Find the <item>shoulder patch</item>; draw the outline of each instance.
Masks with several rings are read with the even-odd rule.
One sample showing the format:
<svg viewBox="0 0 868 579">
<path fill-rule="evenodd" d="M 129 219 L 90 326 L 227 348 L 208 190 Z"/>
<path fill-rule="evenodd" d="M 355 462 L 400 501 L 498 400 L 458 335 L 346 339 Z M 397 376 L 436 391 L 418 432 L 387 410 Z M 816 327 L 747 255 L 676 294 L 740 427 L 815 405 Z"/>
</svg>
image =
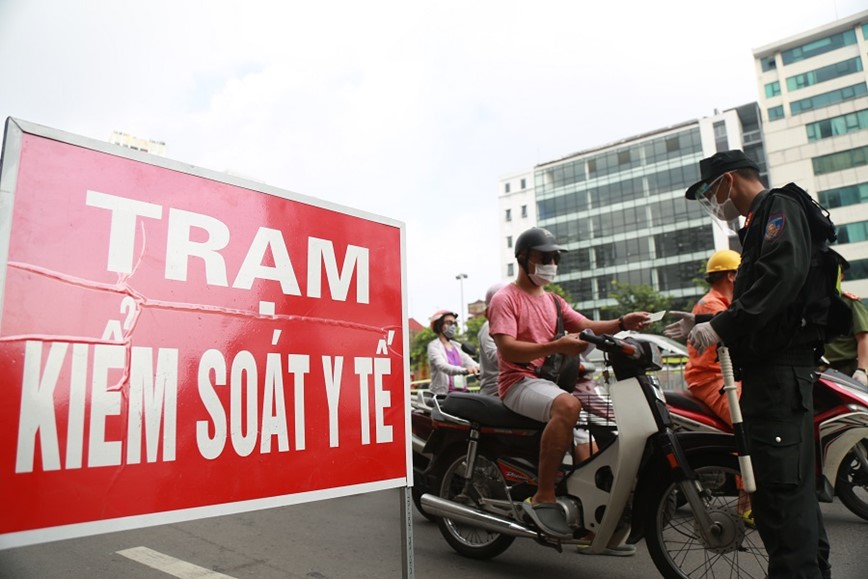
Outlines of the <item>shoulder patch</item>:
<svg viewBox="0 0 868 579">
<path fill-rule="evenodd" d="M 780 213 L 770 215 L 765 227 L 764 240 L 767 241 L 774 241 L 780 234 L 782 232 L 785 225 L 785 216 Z"/>
<path fill-rule="evenodd" d="M 842 292 L 842 295 L 850 299 L 855 301 L 859 301 L 860 297 L 850 292 Z"/>
</svg>

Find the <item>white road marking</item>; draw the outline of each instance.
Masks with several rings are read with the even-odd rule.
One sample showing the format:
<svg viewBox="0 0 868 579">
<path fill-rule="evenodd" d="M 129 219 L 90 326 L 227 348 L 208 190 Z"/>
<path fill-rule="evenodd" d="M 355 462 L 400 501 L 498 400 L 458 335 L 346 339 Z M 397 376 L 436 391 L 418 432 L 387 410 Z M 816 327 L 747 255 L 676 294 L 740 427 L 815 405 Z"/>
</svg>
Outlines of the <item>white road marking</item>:
<svg viewBox="0 0 868 579">
<path fill-rule="evenodd" d="M 118 554 L 180 579 L 235 579 L 230 576 L 198 566 L 153 550 L 146 547 L 141 546 L 116 552 Z"/>
</svg>

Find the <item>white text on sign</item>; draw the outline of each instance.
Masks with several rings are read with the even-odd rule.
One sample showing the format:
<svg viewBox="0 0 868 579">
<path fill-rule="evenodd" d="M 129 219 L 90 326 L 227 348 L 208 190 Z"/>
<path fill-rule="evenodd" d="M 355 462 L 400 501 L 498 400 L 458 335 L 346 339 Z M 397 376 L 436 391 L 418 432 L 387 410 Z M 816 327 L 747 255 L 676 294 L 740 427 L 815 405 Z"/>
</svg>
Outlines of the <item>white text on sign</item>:
<svg viewBox="0 0 868 579">
<path fill-rule="evenodd" d="M 189 261 L 196 257 L 203 262 L 206 284 L 229 288 L 226 263 L 221 253 L 230 243 L 230 231 L 228 226 L 217 218 L 204 214 L 169 207 L 164 276 L 168 280 L 187 281 Z M 351 279 L 356 274 L 356 303 L 369 304 L 369 252 L 367 248 L 351 245 L 347 246 L 343 264 L 339 272 L 333 244 L 330 240 L 308 237 L 306 297 L 322 298 L 321 278 L 324 267 L 332 300 L 347 301 Z M 136 228 L 139 219 L 162 219 L 164 208 L 160 205 L 94 191 L 87 191 L 86 205 L 110 211 L 111 220 L 106 270 L 121 274 L 130 274 L 134 267 Z M 230 287 L 240 289 L 251 289 L 256 279 L 277 281 L 285 295 L 302 295 L 282 231 L 260 226 Z M 195 228 L 207 234 L 206 241 L 194 241 L 192 232 Z M 270 253 L 275 265 L 264 265 L 264 259 Z"/>
<path fill-rule="evenodd" d="M 175 461 L 177 436 L 178 350 L 163 347 L 157 351 L 155 363 L 153 348 L 132 347 L 129 371 L 129 397 L 112 384 L 111 375 L 121 375 L 127 361 L 124 346 L 75 344 L 56 342 L 27 341 L 26 345 L 16 460 L 16 473 L 34 472 L 37 440 L 44 471 L 141 463 L 143 442 L 146 462 Z M 252 353 L 242 350 L 236 354 L 229 365 L 220 351 L 212 349 L 201 355 L 198 372 L 198 393 L 209 418 L 195 423 L 198 452 L 206 459 L 215 459 L 230 450 L 239 456 L 248 456 L 257 450 L 261 454 L 276 452 L 301 451 L 306 449 L 305 393 L 325 391 L 329 414 L 328 435 L 330 448 L 340 446 L 340 400 L 344 357 L 320 356 L 325 377 L 323 385 L 309 381 L 310 359 L 309 355 L 268 353 L 262 368 Z M 393 427 L 384 422 L 385 409 L 391 408 L 391 393 L 383 388 L 383 378 L 391 374 L 391 359 L 358 357 L 353 359 L 354 374 L 357 378 L 362 445 L 392 443 Z M 127 403 L 126 454 L 123 440 L 110 440 L 105 429 L 108 417 L 122 415 L 122 404 Z M 65 455 L 62 462 L 56 411 L 65 408 L 68 412 Z M 285 403 L 285 380 L 292 383 L 294 413 L 291 437 Z M 55 393 L 59 385 L 69 390 L 68 406 L 55 407 Z M 61 369 L 70 357 L 69 384 L 60 384 Z M 228 413 L 216 390 L 229 386 Z M 87 449 L 87 465 L 82 463 Z"/>
</svg>

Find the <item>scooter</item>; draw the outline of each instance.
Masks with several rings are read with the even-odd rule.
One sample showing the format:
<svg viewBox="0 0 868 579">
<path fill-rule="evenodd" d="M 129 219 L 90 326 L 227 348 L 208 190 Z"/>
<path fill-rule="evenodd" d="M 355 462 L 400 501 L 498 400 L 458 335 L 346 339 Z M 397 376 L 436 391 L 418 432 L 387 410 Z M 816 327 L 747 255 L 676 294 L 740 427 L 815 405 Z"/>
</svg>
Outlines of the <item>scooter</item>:
<svg viewBox="0 0 868 579">
<path fill-rule="evenodd" d="M 734 437 L 725 433 L 674 432 L 659 382 L 645 372 L 662 368 L 659 348 L 639 337 L 619 338 L 582 333 L 579 337 L 602 350 L 618 381 L 609 386 L 617 434 L 597 438 L 600 450 L 582 463 L 574 465 L 570 454 L 565 457 L 556 482 L 557 503 L 574 533 L 568 539 L 553 537 L 527 519 L 521 503 L 536 492 L 539 443 L 545 425 L 508 411 L 497 397 L 452 392 L 443 400 L 431 399 L 431 432 L 419 450 L 430 459 L 417 481 L 431 490 L 418 497 L 421 508 L 437 520 L 442 536 L 453 549 L 464 556 L 480 559 L 495 557 L 507 549 L 518 536 L 561 551 L 564 545 L 591 544 L 582 551 L 596 555 L 624 543 L 634 543 L 644 537 L 657 570 L 666 578 L 723 576 L 748 577 L 763 576 L 769 560 L 760 538 L 738 513 L 739 473 Z"/>
<path fill-rule="evenodd" d="M 427 492 L 438 493 L 440 488 L 440 480 L 432 480 L 431 475 L 426 473 L 432 458 L 431 453 L 424 451 L 425 445 L 434 428 L 432 413 L 446 397 L 446 395 L 436 395 L 427 390 L 418 390 L 411 398 L 412 452 L 414 475 L 414 485 L 412 489 L 412 498 L 417 510 L 428 520 L 436 522 L 437 518 L 427 512 L 421 504 L 421 496 Z M 583 357 L 577 369 L 577 382 L 585 385 L 586 389 L 576 389 L 582 404 L 582 412 L 576 427 L 593 433 L 595 440 L 608 440 L 615 429 L 610 400 L 596 392 L 594 377 L 596 366 Z"/>
<path fill-rule="evenodd" d="M 824 502 L 832 502 L 834 496 L 838 496 L 850 511 L 868 521 L 868 388 L 848 376 L 835 370 L 830 369 L 818 374 L 813 391 L 815 413 L 814 420 L 818 475 L 818 498 Z M 675 430 L 720 433 L 729 433 L 733 430 L 702 401 L 691 394 L 688 389 L 664 392 Z"/>
</svg>

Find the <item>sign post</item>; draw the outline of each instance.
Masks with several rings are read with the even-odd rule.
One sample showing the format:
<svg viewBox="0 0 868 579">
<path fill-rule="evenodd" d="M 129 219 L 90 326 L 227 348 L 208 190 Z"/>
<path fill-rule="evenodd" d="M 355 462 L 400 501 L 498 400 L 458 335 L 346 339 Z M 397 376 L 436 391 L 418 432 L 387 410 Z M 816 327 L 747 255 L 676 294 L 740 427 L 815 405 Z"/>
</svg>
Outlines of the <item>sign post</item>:
<svg viewBox="0 0 868 579">
<path fill-rule="evenodd" d="M 0 497 L 0 548 L 299 503 L 412 485 L 409 420 L 404 224 L 262 185 L 9 118 L 6 125 L 0 181 Z"/>
</svg>

